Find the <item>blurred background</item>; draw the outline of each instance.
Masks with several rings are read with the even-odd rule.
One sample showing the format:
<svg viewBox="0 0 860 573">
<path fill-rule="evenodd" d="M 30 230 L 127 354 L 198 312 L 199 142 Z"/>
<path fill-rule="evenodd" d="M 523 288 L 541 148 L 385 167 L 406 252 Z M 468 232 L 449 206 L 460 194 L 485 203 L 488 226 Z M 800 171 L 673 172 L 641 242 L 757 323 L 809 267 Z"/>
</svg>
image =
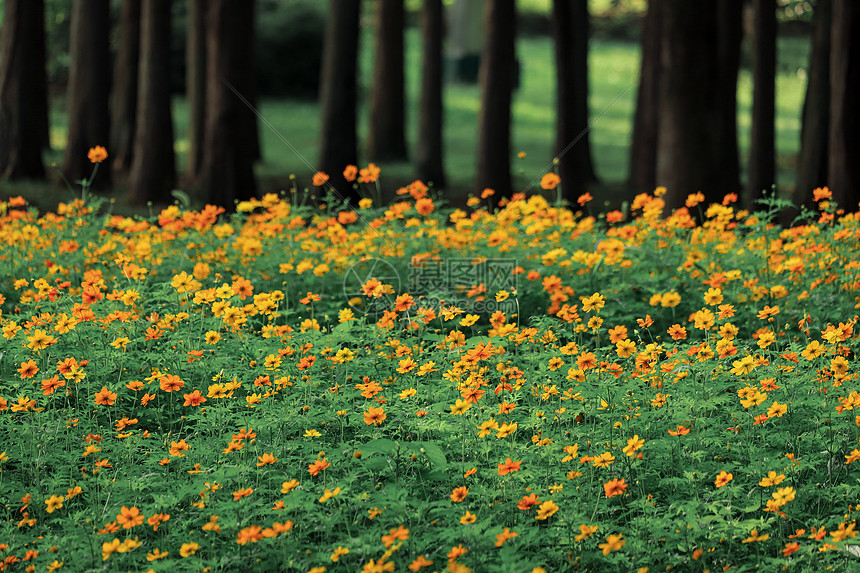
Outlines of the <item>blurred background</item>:
<svg viewBox="0 0 860 573">
<path fill-rule="evenodd" d="M 65 187 L 91 175 L 87 149 L 102 144 L 110 153 L 92 185 L 115 200 L 118 211 L 149 213 L 140 206 L 171 204 L 175 188 L 187 193 L 195 207 L 212 202 L 230 207 L 234 201 L 293 188 L 322 192 L 311 183 L 315 171 L 325 171 L 338 194 L 354 201 L 358 195 L 342 173 L 346 165 L 381 167 L 380 189 L 387 198 L 416 178 L 433 184 L 439 196 L 457 206 L 490 187 L 500 196 L 540 191 L 540 177 L 552 169 L 562 176 L 561 194 L 570 202 L 588 191 L 601 205 L 616 206 L 662 184 L 670 207 L 682 206 L 687 195 L 701 190 L 708 202 L 736 192 L 739 203 L 749 206 L 767 189 L 800 203 L 810 200 L 813 188 L 829 184 L 837 202 L 855 211 L 860 191 L 857 179 L 858 133 L 860 10 L 851 0 L 287 0 L 0 0 L 0 197 L 20 195 L 47 210 L 76 196 Z"/>
</svg>

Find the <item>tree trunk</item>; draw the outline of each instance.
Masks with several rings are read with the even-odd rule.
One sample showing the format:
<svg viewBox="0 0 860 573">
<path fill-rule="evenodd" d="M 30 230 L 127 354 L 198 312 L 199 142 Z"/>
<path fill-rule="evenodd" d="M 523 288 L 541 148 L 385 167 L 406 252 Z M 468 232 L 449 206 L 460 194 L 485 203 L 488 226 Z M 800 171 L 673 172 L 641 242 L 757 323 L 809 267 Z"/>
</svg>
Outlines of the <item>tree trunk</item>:
<svg viewBox="0 0 860 573">
<path fill-rule="evenodd" d="M 0 44 L 0 177 L 12 179 L 27 178 L 43 178 L 45 174 L 42 158 L 42 150 L 44 146 L 44 131 L 47 120 L 46 95 L 46 77 L 44 37 L 44 4 L 42 0 L 6 0 Z"/>
<path fill-rule="evenodd" d="M 352 184 L 344 179 L 343 172 L 347 165 L 357 165 L 357 133 L 356 129 L 357 81 L 357 59 L 359 40 L 360 3 L 353 0 L 330 0 L 325 34 L 320 92 L 321 112 L 321 152 L 319 168 L 330 176 L 329 183 L 342 199 L 348 198 L 356 202 L 359 197 Z"/>
<path fill-rule="evenodd" d="M 33 68 L 30 72 L 36 75 L 34 82 L 38 84 L 34 89 L 33 96 L 36 101 L 37 118 L 35 128 L 40 135 L 43 150 L 51 150 L 50 129 L 49 94 L 47 68 L 47 48 L 44 0 L 34 0 L 35 7 L 30 7 L 30 10 L 36 9 L 41 11 L 38 17 L 38 25 L 33 26 L 32 32 Z"/>
<path fill-rule="evenodd" d="M 830 85 L 831 89 L 831 103 L 828 178 L 829 187 L 837 204 L 850 212 L 857 211 L 860 195 L 860 117 L 857 106 L 860 101 L 860 6 L 854 0 L 834 0 L 832 16 Z"/>
<path fill-rule="evenodd" d="M 515 56 L 516 10 L 514 0 L 486 0 L 484 17 L 485 41 L 481 59 L 480 77 L 481 91 L 481 103 L 478 128 L 477 186 L 479 190 L 489 188 L 504 197 L 510 197 L 513 191 L 510 169 L 510 132 L 512 93 L 515 77 Z"/>
<path fill-rule="evenodd" d="M 642 50 L 640 74 L 632 137 L 629 176 L 629 186 L 634 193 L 652 193 L 658 184 L 656 177 L 660 72 L 661 46 L 661 33 L 660 0 L 649 0 L 642 33 Z"/>
<path fill-rule="evenodd" d="M 110 152 L 112 156 L 112 166 L 115 172 L 127 172 L 132 164 L 137 108 L 138 74 L 139 69 L 141 0 L 126 0 L 122 5 L 120 17 L 120 41 L 114 68 L 113 97 L 111 119 L 111 141 Z"/>
<path fill-rule="evenodd" d="M 249 147 L 253 163 L 260 160 L 262 155 L 257 118 L 255 111 L 258 107 L 257 79 L 254 49 L 256 35 L 255 28 L 256 0 L 245 0 L 242 18 L 235 23 L 243 28 L 239 33 L 245 39 L 248 59 L 240 71 L 244 74 L 241 83 L 246 87 L 243 95 L 251 105 L 243 105 L 241 111 L 244 134 L 243 140 Z"/>
<path fill-rule="evenodd" d="M 433 183 L 436 188 L 443 188 L 445 184 L 443 161 L 443 71 L 442 49 L 444 33 L 444 25 L 442 0 L 424 0 L 422 19 L 423 53 L 422 62 L 422 83 L 419 113 L 419 128 L 415 154 L 417 177 L 426 182 Z"/>
<path fill-rule="evenodd" d="M 719 177 L 715 185 L 703 189 L 707 204 L 713 202 L 721 202 L 726 193 L 741 193 L 737 119 L 737 93 L 743 28 L 742 21 L 744 0 L 721 0 L 715 3 L 718 41 L 717 62 L 718 76 L 713 88 L 716 100 L 714 106 L 717 111 L 717 120 L 718 129 L 714 143 L 714 157 L 716 161 L 711 167 Z"/>
<path fill-rule="evenodd" d="M 753 95 L 751 137 L 747 191 L 747 207 L 751 210 L 755 209 L 757 200 L 761 198 L 764 191 L 769 191 L 775 182 L 775 92 L 776 66 L 776 0 L 753 0 L 753 28 L 755 32 L 752 38 Z"/>
<path fill-rule="evenodd" d="M 241 0 L 210 0 L 206 26 L 207 43 L 206 146 L 203 156 L 203 189 L 206 200 L 210 203 L 230 209 L 234 207 L 234 201 L 248 199 L 256 195 L 256 184 L 253 171 L 253 145 L 246 139 L 248 134 L 247 122 L 243 120 L 247 107 L 241 98 L 247 96 L 249 75 L 246 71 L 251 62 L 253 50 L 247 34 L 249 27 L 241 21 L 247 17 L 247 4 Z"/>
<path fill-rule="evenodd" d="M 148 201 L 164 203 L 170 201 L 170 193 L 175 183 L 175 159 L 173 147 L 173 131 L 171 111 L 170 58 L 171 0 L 143 0 L 141 15 L 140 74 L 136 124 L 137 128 L 134 141 L 133 160 L 128 183 L 129 191 L 129 203 L 144 204 Z"/>
<path fill-rule="evenodd" d="M 186 48 L 186 94 L 189 112 L 188 139 L 189 145 L 186 162 L 186 181 L 189 186 L 195 186 L 201 174 L 204 144 L 206 104 L 205 96 L 206 90 L 206 34 L 205 30 L 206 16 L 206 0 L 190 0 L 188 7 L 187 41 Z"/>
<path fill-rule="evenodd" d="M 376 0 L 376 51 L 372 92 L 370 106 L 370 121 L 368 139 L 368 156 L 371 161 L 402 160 L 407 158 L 404 121 L 405 114 L 404 95 L 404 13 L 403 0 Z"/>
<path fill-rule="evenodd" d="M 812 205 L 812 192 L 815 188 L 827 186 L 829 124 L 830 116 L 830 56 L 832 0 L 817 0 L 813 14 L 815 20 L 808 73 L 808 80 L 802 115 L 801 138 L 797 181 L 793 202 L 798 205 Z"/>
<path fill-rule="evenodd" d="M 661 72 L 657 156 L 657 182 L 669 189 L 664 199 L 669 209 L 683 207 L 687 194 L 703 191 L 706 203 L 720 201 L 724 194 L 738 191 L 736 120 L 737 47 L 740 36 L 740 0 L 724 1 L 706 11 L 701 4 L 680 0 L 666 0 L 661 7 L 662 21 Z"/>
<path fill-rule="evenodd" d="M 592 160 L 588 125 L 590 116 L 588 101 L 588 51 L 589 17 L 587 0 L 554 0 L 552 18 L 556 60 L 556 143 L 555 152 L 559 162 L 559 172 L 564 199 L 572 203 L 587 190 L 588 183 L 596 179 Z"/>
<path fill-rule="evenodd" d="M 109 145 L 110 119 L 108 102 L 110 90 L 110 60 L 109 41 L 110 19 L 110 0 L 75 0 L 72 7 L 71 23 L 70 56 L 71 60 L 68 90 L 68 113 L 69 117 L 68 138 L 64 159 L 63 172 L 67 180 L 73 183 L 90 176 L 93 167 L 87 157 L 88 149 L 98 145 L 104 146 Z M 110 187 L 110 150 L 107 160 L 103 163 L 92 186 L 98 188 Z"/>
</svg>

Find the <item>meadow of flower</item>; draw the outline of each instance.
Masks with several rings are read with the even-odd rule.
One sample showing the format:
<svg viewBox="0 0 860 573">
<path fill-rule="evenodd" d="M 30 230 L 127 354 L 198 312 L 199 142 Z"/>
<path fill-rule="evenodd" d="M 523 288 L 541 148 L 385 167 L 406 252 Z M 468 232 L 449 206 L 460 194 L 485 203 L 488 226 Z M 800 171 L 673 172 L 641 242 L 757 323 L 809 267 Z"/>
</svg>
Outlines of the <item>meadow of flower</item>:
<svg viewBox="0 0 860 573">
<path fill-rule="evenodd" d="M 418 181 L 386 207 L 364 198 L 355 210 L 312 203 L 298 190 L 237 204 L 233 214 L 211 205 L 198 212 L 174 205 L 149 218 L 113 216 L 108 202 L 94 197 L 59 205 L 55 212 L 39 213 L 17 197 L 0 204 L 0 485 L 0 570 L 7 571 L 569 571 L 636 571 L 857 570 L 860 545 L 854 545 L 860 502 L 860 393 L 856 388 L 860 216 L 837 210 L 826 189 L 816 190 L 817 208 L 786 229 L 774 223 L 783 204 L 769 199 L 755 214 L 736 209 L 732 194 L 713 206 L 692 195 L 683 209 L 666 214 L 660 190 L 636 197 L 625 211 L 593 214 L 586 195 L 571 210 L 534 194 L 500 204 L 488 190 L 465 210 L 449 209 Z M 364 191 L 374 191 L 379 173 L 371 167 L 349 170 Z"/>
</svg>

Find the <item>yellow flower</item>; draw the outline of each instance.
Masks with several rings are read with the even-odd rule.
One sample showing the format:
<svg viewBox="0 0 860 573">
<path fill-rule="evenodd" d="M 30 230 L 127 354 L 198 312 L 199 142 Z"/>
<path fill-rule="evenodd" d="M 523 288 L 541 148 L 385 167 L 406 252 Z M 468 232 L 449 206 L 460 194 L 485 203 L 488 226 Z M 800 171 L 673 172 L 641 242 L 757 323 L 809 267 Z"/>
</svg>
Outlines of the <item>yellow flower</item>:
<svg viewBox="0 0 860 573">
<path fill-rule="evenodd" d="M 781 474 L 778 474 L 774 471 L 770 471 L 767 476 L 763 478 L 759 483 L 760 486 L 765 487 L 776 485 L 780 483 L 785 479 L 785 475 Z"/>
<path fill-rule="evenodd" d="M 593 525 L 581 524 L 579 527 L 580 533 L 575 536 L 574 540 L 578 542 L 588 538 L 595 534 L 597 531 L 599 526 L 597 524 Z"/>
<path fill-rule="evenodd" d="M 462 415 L 471 408 L 471 402 L 466 402 L 458 398 L 455 404 L 450 407 L 452 415 Z"/>
<path fill-rule="evenodd" d="M 610 535 L 606 537 L 606 542 L 599 544 L 599 548 L 601 548 L 604 556 L 608 556 L 611 551 L 618 551 L 626 544 L 626 540 L 624 540 L 622 534 L 616 535 Z"/>
<path fill-rule="evenodd" d="M 49 513 L 53 513 L 55 510 L 63 507 L 63 502 L 64 498 L 62 496 L 52 495 L 51 497 L 45 500 L 46 506 L 46 511 Z"/>
<path fill-rule="evenodd" d="M 333 491 L 326 488 L 324 492 L 319 501 L 320 503 L 324 503 L 330 499 L 336 496 L 340 493 L 341 489 L 340 487 L 336 487 Z"/>
<path fill-rule="evenodd" d="M 473 514 L 467 510 L 464 515 L 460 519 L 460 524 L 470 524 L 475 523 L 477 518 L 475 514 Z"/>
<path fill-rule="evenodd" d="M 200 546 L 195 542 L 191 542 L 189 543 L 183 543 L 180 549 L 180 554 L 184 559 L 196 553 Z"/>
<path fill-rule="evenodd" d="M 757 530 L 753 529 L 750 534 L 749 537 L 741 541 L 744 544 L 754 542 L 765 541 L 770 538 L 769 534 L 765 534 L 759 535 Z"/>
<path fill-rule="evenodd" d="M 559 506 L 551 500 L 547 500 L 540 505 L 535 519 L 540 520 L 545 520 L 552 516 L 559 510 Z"/>
</svg>

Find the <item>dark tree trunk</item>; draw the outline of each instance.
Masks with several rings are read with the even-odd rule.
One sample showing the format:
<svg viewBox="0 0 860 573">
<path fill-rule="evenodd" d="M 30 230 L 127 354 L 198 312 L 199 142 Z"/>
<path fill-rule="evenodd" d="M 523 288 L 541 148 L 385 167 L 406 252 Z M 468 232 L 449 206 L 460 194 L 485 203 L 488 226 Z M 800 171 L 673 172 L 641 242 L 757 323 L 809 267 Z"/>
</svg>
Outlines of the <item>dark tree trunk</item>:
<svg viewBox="0 0 860 573">
<path fill-rule="evenodd" d="M 830 127 L 830 35 L 832 4 L 831 0 L 819 0 L 815 4 L 815 28 L 812 34 L 812 52 L 809 57 L 809 70 L 806 88 L 806 97 L 803 101 L 803 120 L 800 130 L 800 156 L 797 174 L 797 186 L 794 191 L 793 201 L 796 205 L 811 204 L 813 188 L 827 186 L 827 149 Z"/>
<path fill-rule="evenodd" d="M 423 181 L 433 183 L 436 188 L 443 188 L 446 184 L 443 163 L 443 58 L 442 49 L 444 33 L 444 24 L 442 0 L 425 0 L 423 5 L 422 24 L 423 47 L 422 62 L 422 84 L 420 101 L 418 138 L 416 144 L 415 158 L 417 177 Z"/>
<path fill-rule="evenodd" d="M 718 78 L 714 86 L 716 102 L 712 105 L 718 110 L 716 120 L 718 127 L 714 144 L 715 170 L 721 175 L 716 185 L 703 188 L 707 203 L 720 202 L 727 193 L 741 193 L 737 119 L 737 91 L 743 29 L 742 20 L 744 0 L 720 0 L 715 3 L 718 43 L 717 62 Z"/>
<path fill-rule="evenodd" d="M 109 41 L 110 19 L 110 0 L 75 0 L 72 8 L 70 50 L 71 63 L 68 90 L 68 113 L 69 117 L 68 140 L 64 158 L 63 172 L 67 180 L 73 183 L 90 176 L 93 167 L 87 156 L 89 148 L 99 145 L 104 146 L 109 145 L 110 119 L 108 102 L 110 90 L 110 62 Z M 109 155 L 92 184 L 95 188 L 106 188 L 110 186 L 110 167 L 111 158 L 109 149 Z"/>
<path fill-rule="evenodd" d="M 775 90 L 776 68 L 776 0 L 753 0 L 753 33 L 752 41 L 753 95 L 749 166 L 747 190 L 747 206 L 751 211 L 755 208 L 757 200 L 761 198 L 764 191 L 769 191 L 775 182 Z"/>
<path fill-rule="evenodd" d="M 510 197 L 513 191 L 510 168 L 510 131 L 512 94 L 515 78 L 515 54 L 516 10 L 514 0 L 487 0 L 485 4 L 484 23 L 485 39 L 480 68 L 481 102 L 478 131 L 477 186 L 479 190 L 489 188 L 504 197 Z"/>
<path fill-rule="evenodd" d="M 360 3 L 353 0 L 330 0 L 327 19 L 320 90 L 321 112 L 321 153 L 319 169 L 330 175 L 329 183 L 343 199 L 350 198 L 355 202 L 359 197 L 352 184 L 345 180 L 343 172 L 347 165 L 357 165 L 357 133 L 356 129 L 357 81 L 357 59 L 359 40 Z"/>
<path fill-rule="evenodd" d="M 660 0 L 649 0 L 642 33 L 642 55 L 632 138 L 629 174 L 629 186 L 635 194 L 653 192 L 657 185 L 656 173 L 658 130 L 658 119 L 661 51 L 661 33 Z"/>
<path fill-rule="evenodd" d="M 251 105 L 244 105 L 241 112 L 243 129 L 245 134 L 243 140 L 249 147 L 253 162 L 260 160 L 262 156 L 257 117 L 255 112 L 258 108 L 258 101 L 256 71 L 255 61 L 253 55 L 256 35 L 255 24 L 256 0 L 245 0 L 243 4 L 245 10 L 240 20 L 235 23 L 243 29 L 239 33 L 248 42 L 247 47 L 248 60 L 240 70 L 244 75 L 240 82 L 247 87 L 243 94 Z"/>
<path fill-rule="evenodd" d="M 808 80 L 802 115 L 800 154 L 796 188 L 792 201 L 797 205 L 811 205 L 813 189 L 827 185 L 829 125 L 830 117 L 830 56 L 832 0 L 818 0 L 815 5 L 814 14 L 815 19 L 808 75 Z"/>
<path fill-rule="evenodd" d="M 834 0 L 832 16 L 830 85 L 831 89 L 828 183 L 834 199 L 839 206 L 851 212 L 856 211 L 860 197 L 860 117 L 857 107 L 860 97 L 860 6 L 853 0 Z"/>
<path fill-rule="evenodd" d="M 588 125 L 590 116 L 588 101 L 589 90 L 588 75 L 588 51 L 589 17 L 587 0 L 554 0 L 552 18 L 556 60 L 556 142 L 555 153 L 559 163 L 559 172 L 564 198 L 571 203 L 587 190 L 588 183 L 596 179 L 592 160 Z"/>
<path fill-rule="evenodd" d="M 110 152 L 112 156 L 112 166 L 115 172 L 127 172 L 132 164 L 137 108 L 138 74 L 139 69 L 141 0 L 126 0 L 122 5 L 120 17 L 120 29 L 119 46 L 114 67 L 113 96 L 111 119 L 111 141 Z"/>
<path fill-rule="evenodd" d="M 683 0 L 666 0 L 661 7 L 662 21 L 661 71 L 659 107 L 657 158 L 657 182 L 669 189 L 664 199 L 669 209 L 682 206 L 688 194 L 702 191 L 706 202 L 718 202 L 726 193 L 739 191 L 737 163 L 736 108 L 737 55 L 740 36 L 740 0 L 723 1 L 707 10 L 704 5 Z"/>
<path fill-rule="evenodd" d="M 370 106 L 370 121 L 368 137 L 368 156 L 371 161 L 402 160 L 407 158 L 404 123 L 405 119 L 404 90 L 404 13 L 403 0 L 376 0 L 376 50 L 373 83 Z"/>
<path fill-rule="evenodd" d="M 249 132 L 245 118 L 247 107 L 242 100 L 249 92 L 247 67 L 251 65 L 253 50 L 246 32 L 251 28 L 241 20 L 248 17 L 248 5 L 241 0 L 210 0 L 206 24 L 207 44 L 206 49 L 207 57 L 206 130 L 203 169 L 203 195 L 208 202 L 229 209 L 234 208 L 234 201 L 248 199 L 256 195 L 256 184 L 253 171 L 253 144 L 246 139 Z"/>
<path fill-rule="evenodd" d="M 128 182 L 130 203 L 143 204 L 147 202 L 168 202 L 175 182 L 175 158 L 173 148 L 173 131 L 171 110 L 170 59 L 171 0 L 143 0 L 141 15 L 140 73 L 137 115 L 137 127 L 134 142 L 133 160 Z"/>
<path fill-rule="evenodd" d="M 44 39 L 44 4 L 42 0 L 6 0 L 0 44 L 0 177 L 12 179 L 27 178 L 43 178 L 45 174 L 42 158 L 42 150 L 44 146 L 44 131 L 47 120 L 46 94 L 38 92 L 46 90 L 46 69 Z"/>
<path fill-rule="evenodd" d="M 186 176 L 187 184 L 193 187 L 199 179 L 202 167 L 205 130 L 206 102 L 206 34 L 205 30 L 206 16 L 206 0 L 190 0 L 188 7 L 188 17 L 186 55 L 186 94 L 189 112 L 188 140 L 189 144 L 186 162 Z"/>
<path fill-rule="evenodd" d="M 38 113 L 36 119 L 37 123 L 35 127 L 40 135 L 43 150 L 51 150 L 50 131 L 49 93 L 47 69 L 47 47 L 44 0 L 34 0 L 35 7 L 30 7 L 29 10 L 38 9 L 42 15 L 38 17 L 38 25 L 33 26 L 32 32 L 33 68 L 29 73 L 33 73 L 36 77 L 33 83 L 39 83 L 32 94 L 36 101 L 35 105 Z"/>
</svg>

